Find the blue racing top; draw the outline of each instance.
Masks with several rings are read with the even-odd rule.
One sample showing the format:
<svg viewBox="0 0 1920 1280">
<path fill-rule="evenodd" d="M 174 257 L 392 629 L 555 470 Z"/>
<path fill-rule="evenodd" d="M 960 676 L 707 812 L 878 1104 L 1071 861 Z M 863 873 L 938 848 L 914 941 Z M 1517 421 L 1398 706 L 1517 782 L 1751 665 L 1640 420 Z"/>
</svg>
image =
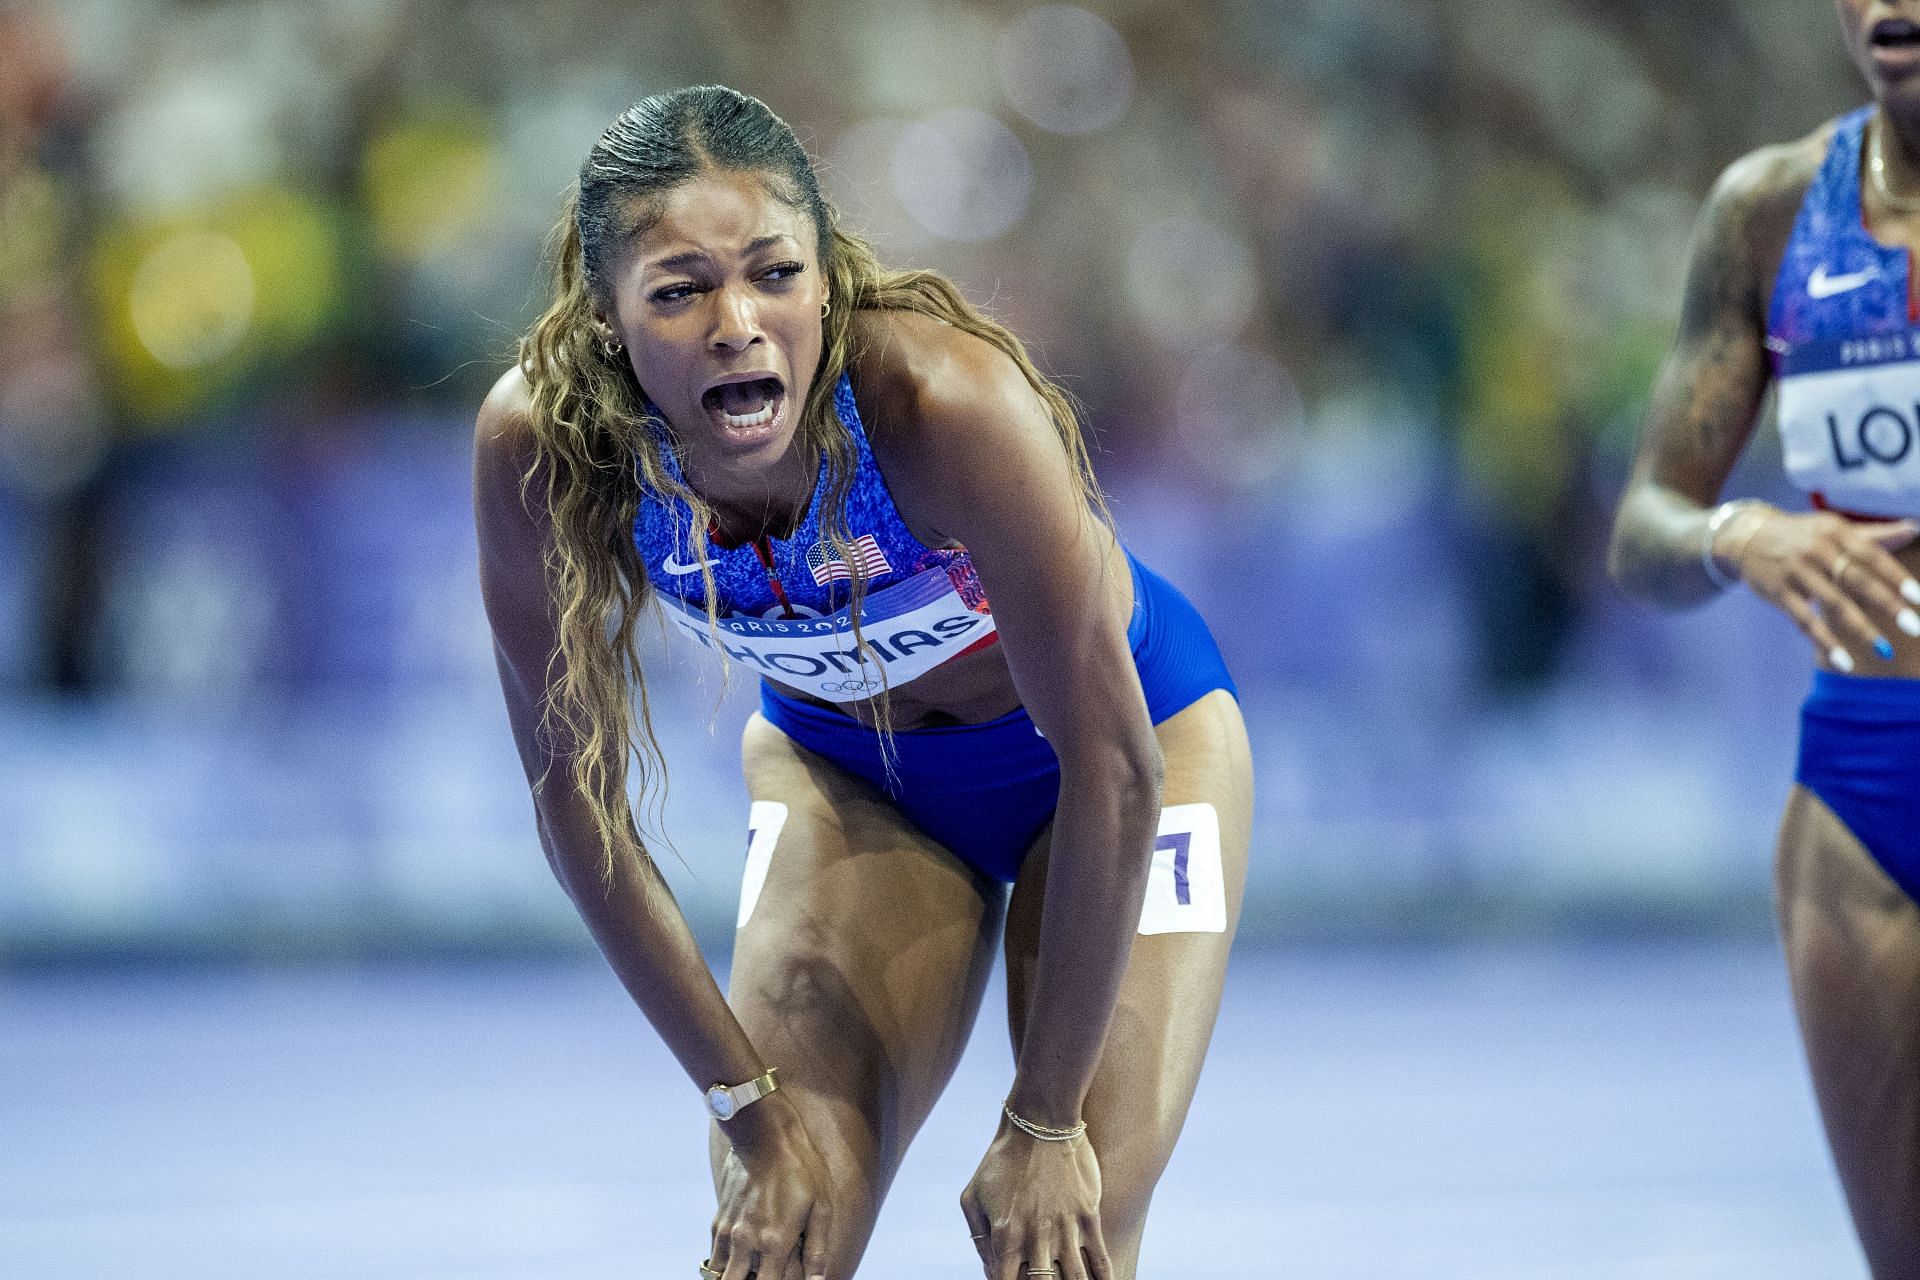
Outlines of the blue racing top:
<svg viewBox="0 0 1920 1280">
<path fill-rule="evenodd" d="M 1876 516 L 1920 515 L 1920 312 L 1916 306 L 1910 250 L 1875 240 L 1865 218 L 1862 191 L 1863 155 L 1873 108 L 1866 107 L 1840 119 L 1822 166 L 1806 193 L 1774 284 L 1770 302 L 1767 341 L 1779 386 L 1779 423 L 1788 475 L 1820 505 Z"/>
<path fill-rule="evenodd" d="M 717 646 L 763 675 L 833 702 L 850 702 L 902 684 L 936 666 L 997 639 L 987 599 L 964 547 L 930 548 L 908 531 L 879 470 L 844 373 L 835 388 L 834 408 L 853 439 L 859 459 L 845 510 L 855 564 L 837 554 L 821 532 L 826 470 L 824 459 L 808 509 L 791 536 L 727 546 L 694 525 L 687 503 L 647 489 L 634 524 L 634 541 L 648 576 L 678 629 L 703 645 Z M 867 646 L 865 655 L 854 652 L 850 580 L 856 572 L 866 579 L 860 627 Z M 698 562 L 702 548 L 712 568 L 717 619 L 710 625 Z M 670 447 L 661 451 L 671 475 L 684 478 Z"/>
</svg>

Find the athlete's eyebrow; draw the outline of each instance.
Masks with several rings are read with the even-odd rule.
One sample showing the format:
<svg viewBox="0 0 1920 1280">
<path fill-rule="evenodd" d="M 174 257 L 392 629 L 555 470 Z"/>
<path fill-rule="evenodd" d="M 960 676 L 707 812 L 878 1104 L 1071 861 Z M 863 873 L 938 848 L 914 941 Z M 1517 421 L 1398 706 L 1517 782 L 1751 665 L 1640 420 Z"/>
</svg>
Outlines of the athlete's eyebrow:
<svg viewBox="0 0 1920 1280">
<path fill-rule="evenodd" d="M 689 250 L 653 261 L 647 264 L 648 269 L 674 271 L 711 262 L 711 255 L 702 250 Z M 775 233 L 758 237 L 747 243 L 740 256 L 750 256 L 784 241 L 792 241 L 793 237 L 785 233 Z"/>
</svg>

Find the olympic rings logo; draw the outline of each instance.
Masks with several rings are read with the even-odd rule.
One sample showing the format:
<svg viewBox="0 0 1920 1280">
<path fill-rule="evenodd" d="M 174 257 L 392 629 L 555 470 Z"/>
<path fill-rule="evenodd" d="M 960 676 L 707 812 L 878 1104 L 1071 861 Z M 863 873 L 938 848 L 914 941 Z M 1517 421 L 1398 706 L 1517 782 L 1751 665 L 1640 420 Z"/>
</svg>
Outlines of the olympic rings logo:
<svg viewBox="0 0 1920 1280">
<path fill-rule="evenodd" d="M 833 682 L 823 682 L 818 686 L 823 693 L 862 693 L 871 692 L 884 687 L 885 682 L 879 678 Z"/>
</svg>

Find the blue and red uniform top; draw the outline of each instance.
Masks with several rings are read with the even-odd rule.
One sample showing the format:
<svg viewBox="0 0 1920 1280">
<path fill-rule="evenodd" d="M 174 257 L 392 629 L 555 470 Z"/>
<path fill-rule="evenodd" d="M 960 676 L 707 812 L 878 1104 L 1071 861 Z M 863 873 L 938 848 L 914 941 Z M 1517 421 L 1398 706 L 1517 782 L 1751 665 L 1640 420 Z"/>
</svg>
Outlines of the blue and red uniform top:
<svg viewBox="0 0 1920 1280">
<path fill-rule="evenodd" d="M 649 579 L 686 635 L 753 666 L 761 675 L 832 701 L 850 702 L 916 677 L 932 667 L 998 640 L 987 598 L 964 547 L 928 547 L 905 526 L 876 461 L 845 374 L 835 386 L 834 407 L 854 444 L 858 461 L 846 502 L 846 527 L 854 564 L 822 535 L 822 504 L 826 490 L 825 459 L 804 517 L 787 538 L 766 536 L 734 547 L 719 542 L 710 529 L 694 529 L 694 514 L 686 502 L 646 489 L 634 525 L 634 539 Z M 851 645 L 850 580 L 856 571 L 866 579 L 860 624 L 868 649 L 862 655 Z M 703 543 L 716 591 L 715 623 L 710 626 L 696 548 Z M 661 451 L 670 474 L 685 483 L 679 462 L 670 447 Z"/>
<path fill-rule="evenodd" d="M 1820 506 L 1875 517 L 1920 515 L 1920 300 L 1915 297 L 1911 251 L 1876 240 L 1866 220 L 1862 192 L 1863 159 L 1872 106 L 1840 118 L 1825 157 L 1803 200 L 1770 295 L 1767 342 L 1779 388 L 1779 425 L 1788 475 Z"/>
</svg>

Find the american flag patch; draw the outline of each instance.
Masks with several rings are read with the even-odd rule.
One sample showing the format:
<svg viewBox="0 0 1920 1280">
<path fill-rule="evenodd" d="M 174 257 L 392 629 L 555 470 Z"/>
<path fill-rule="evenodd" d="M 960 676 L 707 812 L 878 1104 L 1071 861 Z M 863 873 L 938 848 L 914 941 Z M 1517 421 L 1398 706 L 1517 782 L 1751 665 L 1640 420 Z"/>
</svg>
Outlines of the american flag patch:
<svg viewBox="0 0 1920 1280">
<path fill-rule="evenodd" d="M 825 585 L 831 582 L 851 579 L 853 571 L 847 562 L 839 557 L 829 543 L 823 541 L 815 544 L 807 554 L 807 563 L 816 585 Z M 858 565 L 864 577 L 870 579 L 893 571 L 872 534 L 856 538 L 851 545 Z"/>
</svg>

